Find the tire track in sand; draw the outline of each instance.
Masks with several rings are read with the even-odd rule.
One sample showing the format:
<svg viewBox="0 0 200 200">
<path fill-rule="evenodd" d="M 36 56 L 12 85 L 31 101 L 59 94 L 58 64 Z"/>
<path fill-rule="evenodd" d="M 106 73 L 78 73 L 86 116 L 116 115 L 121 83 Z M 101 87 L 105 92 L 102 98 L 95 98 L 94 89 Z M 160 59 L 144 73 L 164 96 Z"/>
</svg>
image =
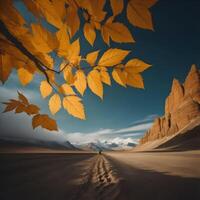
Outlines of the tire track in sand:
<svg viewBox="0 0 200 200">
<path fill-rule="evenodd" d="M 119 184 L 119 180 L 116 175 L 111 165 L 104 155 L 96 155 L 92 160 L 90 166 L 87 171 L 82 178 L 82 182 L 74 198 L 72 199 L 75 200 L 81 199 L 84 200 L 84 199 L 91 200 L 112 200 L 116 198 L 119 194 L 120 190 Z"/>
</svg>

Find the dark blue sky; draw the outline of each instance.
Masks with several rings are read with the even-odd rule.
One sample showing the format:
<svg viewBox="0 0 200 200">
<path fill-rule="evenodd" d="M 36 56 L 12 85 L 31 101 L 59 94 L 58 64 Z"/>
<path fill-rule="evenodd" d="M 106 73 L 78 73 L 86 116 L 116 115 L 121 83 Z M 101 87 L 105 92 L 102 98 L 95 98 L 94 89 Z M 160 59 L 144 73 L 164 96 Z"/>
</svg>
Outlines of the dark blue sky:
<svg viewBox="0 0 200 200">
<path fill-rule="evenodd" d="M 192 64 L 200 64 L 200 0 L 160 0 L 155 6 L 151 8 L 154 24 L 155 32 L 144 30 L 134 27 L 128 23 L 125 17 L 125 12 L 116 19 L 125 23 L 133 34 L 136 41 L 134 44 L 124 44 L 120 45 L 115 43 L 111 43 L 111 47 L 115 47 L 129 49 L 132 51 L 128 58 L 136 57 L 141 59 L 148 63 L 152 63 L 152 67 L 143 73 L 145 85 L 145 90 L 130 88 L 126 89 L 116 84 L 112 80 L 112 87 L 105 86 L 104 91 L 104 100 L 102 101 L 88 90 L 87 90 L 83 99 L 86 110 L 87 117 L 86 121 L 81 121 L 68 115 L 64 110 L 59 112 L 56 116 L 60 128 L 66 133 L 79 132 L 83 133 L 94 132 L 105 129 L 123 129 L 131 126 L 135 121 L 142 120 L 151 115 L 163 115 L 165 99 L 169 92 L 173 78 L 176 78 L 183 82 Z M 108 48 L 103 42 L 100 36 L 95 43 L 95 48 L 92 48 L 82 35 L 82 30 L 75 36 L 80 36 L 82 48 L 81 51 L 83 56 L 90 51 Z M 16 85 L 26 94 L 26 90 L 32 90 L 39 93 L 38 86 L 37 80 L 31 84 L 26 89 L 22 88 L 14 78 L 15 74 L 12 78 L 16 81 Z M 43 112 L 49 113 L 48 108 L 48 102 L 43 100 L 38 95 L 38 98 L 33 99 L 33 103 L 41 103 Z M 22 11 L 24 15 L 30 19 L 30 14 L 27 14 L 22 5 L 21 1 L 17 1 L 17 8 Z M 12 80 L 9 80 L 4 87 L 13 88 Z M 107 9 L 109 7 L 107 2 Z"/>
</svg>

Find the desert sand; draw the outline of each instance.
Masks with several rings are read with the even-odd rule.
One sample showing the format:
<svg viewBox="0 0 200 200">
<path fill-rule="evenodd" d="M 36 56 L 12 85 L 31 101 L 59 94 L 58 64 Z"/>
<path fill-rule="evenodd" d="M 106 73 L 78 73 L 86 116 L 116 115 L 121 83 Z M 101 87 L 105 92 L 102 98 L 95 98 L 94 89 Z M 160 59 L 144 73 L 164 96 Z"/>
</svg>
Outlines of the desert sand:
<svg viewBox="0 0 200 200">
<path fill-rule="evenodd" d="M 36 153 L 0 154 L 0 175 L 1 179 L 0 184 L 0 199 L 3 200 L 11 199 L 30 200 L 46 199 L 51 200 L 111 200 L 144 200 L 148 199 L 159 200 L 176 200 L 191 199 L 195 200 L 200 199 L 200 150 L 194 151 L 176 152 L 107 152 L 102 155 L 91 153 L 55 153 Z"/>
</svg>

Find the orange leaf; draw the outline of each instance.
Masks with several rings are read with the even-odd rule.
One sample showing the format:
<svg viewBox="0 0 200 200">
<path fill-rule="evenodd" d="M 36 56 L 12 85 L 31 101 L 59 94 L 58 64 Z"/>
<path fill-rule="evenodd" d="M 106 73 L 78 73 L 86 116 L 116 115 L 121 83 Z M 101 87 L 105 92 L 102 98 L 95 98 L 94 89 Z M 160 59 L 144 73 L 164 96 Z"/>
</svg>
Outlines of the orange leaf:
<svg viewBox="0 0 200 200">
<path fill-rule="evenodd" d="M 41 126 L 43 128 L 47 129 L 51 131 L 54 130 L 58 130 L 56 121 L 53 119 L 51 119 L 48 115 L 44 115 L 39 114 L 35 115 L 32 119 L 32 125 L 33 129 L 34 129 L 39 126 Z"/>
</svg>

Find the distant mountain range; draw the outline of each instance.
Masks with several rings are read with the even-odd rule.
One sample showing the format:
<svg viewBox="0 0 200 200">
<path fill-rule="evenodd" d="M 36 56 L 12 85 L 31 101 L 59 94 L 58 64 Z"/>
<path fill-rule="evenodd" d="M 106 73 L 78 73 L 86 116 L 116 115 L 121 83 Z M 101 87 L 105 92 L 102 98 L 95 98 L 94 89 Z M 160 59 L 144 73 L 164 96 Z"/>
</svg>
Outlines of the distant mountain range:
<svg viewBox="0 0 200 200">
<path fill-rule="evenodd" d="M 0 149 L 3 148 L 15 148 L 30 147 L 34 147 L 45 148 L 59 150 L 77 150 L 79 149 L 74 146 L 68 141 L 61 142 L 53 141 L 47 141 L 32 139 L 27 140 L 29 139 L 9 138 L 0 138 Z"/>
<path fill-rule="evenodd" d="M 102 142 L 99 141 L 81 144 L 72 144 L 68 141 L 61 142 L 55 141 L 48 141 L 32 139 L 12 138 L 0 138 L 0 150 L 3 148 L 11 149 L 16 148 L 25 148 L 27 147 L 32 148 L 30 147 L 39 148 L 44 148 L 56 150 L 71 150 L 100 151 L 106 151 L 121 150 L 125 150 L 130 149 L 137 145 L 134 143 L 128 142 L 114 143 L 110 143 L 106 141 Z"/>
<path fill-rule="evenodd" d="M 96 141 L 98 142 L 92 142 L 83 144 L 75 145 L 78 149 L 79 148 L 83 150 L 92 151 L 106 151 L 121 150 L 125 150 L 130 149 L 136 146 L 136 144 L 134 143 L 128 142 L 114 143 L 110 143 L 106 141 L 102 142 L 100 141 Z"/>
</svg>

